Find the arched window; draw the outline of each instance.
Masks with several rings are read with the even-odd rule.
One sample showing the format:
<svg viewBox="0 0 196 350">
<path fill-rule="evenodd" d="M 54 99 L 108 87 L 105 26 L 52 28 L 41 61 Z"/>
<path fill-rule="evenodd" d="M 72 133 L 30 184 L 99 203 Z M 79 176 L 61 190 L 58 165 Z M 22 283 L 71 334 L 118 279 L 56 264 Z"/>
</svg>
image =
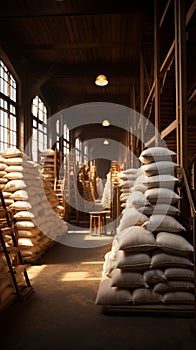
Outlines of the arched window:
<svg viewBox="0 0 196 350">
<path fill-rule="evenodd" d="M 78 164 L 81 160 L 81 144 L 79 138 L 76 138 L 75 141 L 75 150 L 76 162 L 78 162 Z"/>
<path fill-rule="evenodd" d="M 60 122 L 58 119 L 56 122 L 56 147 L 59 151 L 60 149 Z"/>
<path fill-rule="evenodd" d="M 17 85 L 16 81 L 2 60 L 0 60 L 0 151 L 8 147 L 17 145 L 17 116 L 16 112 L 17 106 Z"/>
<path fill-rule="evenodd" d="M 69 131 L 69 129 L 67 125 L 65 124 L 64 123 L 63 134 L 63 154 L 66 155 L 64 154 L 69 154 L 70 146 Z"/>
<path fill-rule="evenodd" d="M 83 160 L 84 164 L 87 164 L 88 162 L 88 146 L 86 145 L 84 145 L 83 150 Z"/>
<path fill-rule="evenodd" d="M 33 127 L 32 148 L 32 154 L 33 160 L 37 162 L 38 160 L 39 151 L 42 151 L 47 148 L 47 116 L 48 114 L 47 109 L 45 105 L 38 95 L 33 99 L 32 106 Z"/>
</svg>

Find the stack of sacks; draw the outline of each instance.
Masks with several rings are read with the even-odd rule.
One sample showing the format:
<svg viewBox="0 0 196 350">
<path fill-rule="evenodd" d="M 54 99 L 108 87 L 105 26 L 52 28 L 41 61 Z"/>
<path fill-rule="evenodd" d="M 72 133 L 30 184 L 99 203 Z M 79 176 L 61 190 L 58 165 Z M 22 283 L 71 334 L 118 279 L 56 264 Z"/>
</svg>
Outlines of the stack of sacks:
<svg viewBox="0 0 196 350">
<path fill-rule="evenodd" d="M 124 208 L 126 207 L 126 202 L 130 194 L 133 190 L 134 185 L 136 180 L 141 173 L 141 171 L 140 169 L 130 168 L 131 169 L 127 169 L 119 173 L 119 185 L 121 193 L 120 198 L 121 203 L 121 207 Z"/>
<path fill-rule="evenodd" d="M 173 162 L 171 158 L 173 152 L 165 148 L 158 147 L 143 151 L 139 159 L 145 164 L 141 167 L 145 174 L 140 176 L 135 184 L 137 191 L 132 192 L 128 198 L 125 209 L 118 228 L 111 252 L 106 254 L 102 280 L 100 284 L 97 296 L 96 303 L 103 305 L 142 304 L 192 304 L 194 301 L 194 291 L 193 263 L 191 257 L 193 250 L 193 246 L 183 237 L 185 229 L 176 219 L 176 215 L 179 215 L 179 211 L 176 206 L 181 197 L 174 191 L 174 185 L 178 181 L 173 175 L 177 164 Z M 141 185 L 141 191 L 138 190 Z"/>
<path fill-rule="evenodd" d="M 30 199 L 31 197 L 31 203 L 35 202 L 34 201 L 35 191 L 37 194 L 38 202 L 33 205 L 32 211 L 35 217 L 34 221 L 36 225 L 40 229 L 45 240 L 46 244 L 51 244 L 53 239 L 53 241 L 58 240 L 58 236 L 67 233 L 67 223 L 62 220 L 58 215 L 57 204 L 59 203 L 54 191 L 51 183 L 39 179 L 40 183 L 35 180 L 28 184 Z"/>
<path fill-rule="evenodd" d="M 168 269 L 174 269 L 179 272 L 180 268 L 184 274 L 184 269 L 187 269 L 187 274 L 191 275 L 193 271 L 193 265 L 190 254 L 193 252 L 193 246 L 185 239 L 185 229 L 176 218 L 179 214 L 177 204 L 180 198 L 175 191 L 175 186 L 178 180 L 175 176 L 175 169 L 179 166 L 171 160 L 175 153 L 166 148 L 156 147 L 141 152 L 140 161 L 143 163 L 142 168 L 146 177 L 144 182 L 147 188 L 144 194 L 149 204 L 139 209 L 144 213 L 150 217 L 142 226 L 154 234 L 159 249 L 153 252 L 151 260 L 151 268 L 157 268 L 163 270 L 167 281 L 157 282 L 153 286 L 155 292 L 161 293 L 163 302 L 168 303 L 188 303 L 194 301 L 194 287 L 193 280 L 184 280 L 184 277 L 179 278 L 179 273 L 172 280 L 171 276 L 168 281 Z"/>
<path fill-rule="evenodd" d="M 4 308 L 5 307 L 7 303 L 9 303 L 12 298 L 14 298 L 14 291 L 12 283 L 11 278 L 8 267 L 3 255 L 0 255 L 0 309 Z"/>
<path fill-rule="evenodd" d="M 59 218 L 55 211 L 56 207 L 59 202 L 53 189 L 53 184 L 49 181 L 43 181 L 39 172 L 39 168 L 36 163 L 27 161 L 25 171 L 25 182 L 27 186 L 28 198 L 31 208 L 29 209 L 31 214 L 31 224 L 34 224 L 33 231 L 34 234 L 36 232 L 38 241 L 34 240 L 34 247 L 39 248 L 39 251 L 34 253 L 36 254 L 30 260 L 35 260 L 56 240 L 58 235 L 64 234 L 67 230 L 67 224 Z M 21 225 L 17 222 L 18 226 Z"/>
<path fill-rule="evenodd" d="M 12 299 L 14 300 L 16 293 L 15 287 L 5 258 L 2 254 L 0 257 L 0 309 L 4 308 L 7 304 L 9 304 Z M 26 286 L 26 281 L 24 276 L 24 272 L 25 266 L 23 265 L 18 265 L 13 268 L 14 269 L 16 281 L 19 288 L 21 289 Z M 15 256 L 13 256 L 14 260 Z M 12 260 L 12 255 L 11 258 Z"/>
<path fill-rule="evenodd" d="M 30 202 L 29 195 L 27 189 L 28 185 L 27 183 L 27 179 L 31 179 L 37 176 L 37 172 L 28 162 L 23 154 L 18 149 L 12 148 L 14 149 L 8 149 L 4 151 L 5 163 L 7 164 L 5 177 L 8 181 L 4 189 L 3 194 L 5 198 L 9 193 L 9 199 L 14 202 L 8 207 L 14 212 L 15 226 L 18 236 L 18 245 L 20 249 L 22 255 L 24 259 L 29 261 L 37 256 L 41 251 L 40 243 L 41 239 L 41 232 L 36 226 L 33 220 L 34 216 L 32 212 L 32 203 Z M 36 200 L 37 196 L 34 196 L 34 200 Z"/>
<path fill-rule="evenodd" d="M 5 163 L 5 157 L 4 159 L 1 155 L 0 157 L 0 189 L 3 193 L 5 205 L 8 206 L 14 202 L 14 201 L 10 199 L 10 193 L 8 192 L 3 192 L 6 184 L 8 181 L 8 179 L 4 177 L 6 175 L 6 171 L 4 170 L 8 167 L 7 166 Z M 0 207 L 2 208 L 2 203 L 0 203 Z"/>
<path fill-rule="evenodd" d="M 55 176 L 54 171 L 55 163 L 54 159 L 55 155 L 55 151 L 51 149 L 47 149 L 43 151 L 40 154 L 41 160 L 40 158 L 40 163 L 42 167 L 41 172 L 42 175 L 45 180 L 49 180 L 53 182 L 54 184 L 54 178 Z"/>
<path fill-rule="evenodd" d="M 8 181 L 4 188 L 4 197 L 8 192 L 10 200 L 15 201 L 9 207 L 14 213 L 15 223 L 15 227 L 18 233 L 18 245 L 20 248 L 24 261 L 32 262 L 38 259 L 43 252 L 53 243 L 52 239 L 56 239 L 58 235 L 67 232 L 67 225 L 57 216 L 54 210 L 59 202 L 57 204 L 57 199 L 52 186 L 49 186 L 48 181 L 46 181 L 44 190 L 43 181 L 40 175 L 38 164 L 26 160 L 22 152 L 16 149 L 11 149 L 4 151 L 5 163 L 7 164 L 5 177 Z M 47 194 L 50 199 L 50 204 L 45 193 L 46 190 L 48 190 Z"/>
<path fill-rule="evenodd" d="M 101 203 L 103 207 L 103 208 L 108 209 L 110 208 L 113 194 L 111 182 L 110 175 L 110 173 L 107 174 L 107 179 L 103 190 L 103 194 L 102 196 Z"/>
<path fill-rule="evenodd" d="M 7 173 L 5 172 L 6 164 L 4 163 L 4 159 L 1 155 L 0 158 L 0 190 L 3 190 L 5 186 L 5 185 L 8 181 L 8 180 L 4 178 L 4 175 Z"/>
</svg>

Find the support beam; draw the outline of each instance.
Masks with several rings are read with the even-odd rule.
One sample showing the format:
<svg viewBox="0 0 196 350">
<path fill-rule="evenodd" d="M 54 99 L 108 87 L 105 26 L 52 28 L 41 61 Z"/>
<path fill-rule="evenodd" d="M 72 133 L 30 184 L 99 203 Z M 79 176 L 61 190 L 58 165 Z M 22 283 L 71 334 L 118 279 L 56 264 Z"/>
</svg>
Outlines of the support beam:
<svg viewBox="0 0 196 350">
<path fill-rule="evenodd" d="M 177 128 L 177 120 L 174 120 L 172 123 L 161 132 L 161 138 L 163 139 L 169 135 L 169 134 Z"/>
<path fill-rule="evenodd" d="M 160 28 L 161 28 L 163 23 L 168 11 L 169 7 L 171 3 L 171 0 L 168 0 L 163 13 L 161 17 L 160 24 Z"/>
<path fill-rule="evenodd" d="M 160 127 L 160 87 L 159 70 L 160 65 L 159 48 L 159 22 L 160 24 L 159 17 L 159 2 L 158 0 L 154 0 L 154 72 L 155 92 L 154 90 L 155 96 L 155 146 L 158 146 L 160 142 L 160 133 L 159 135 Z"/>
<path fill-rule="evenodd" d="M 140 113 L 143 117 L 144 113 L 144 62 L 143 53 L 141 49 L 140 54 Z M 144 131 L 144 126 L 142 122 L 140 123 L 139 121 L 140 125 L 138 125 L 138 133 L 139 131 L 139 126 L 140 128 L 140 140 L 142 141 L 141 144 L 142 149 L 140 151 L 144 150 L 143 149 Z M 140 118 L 141 120 L 141 117 Z"/>
<path fill-rule="evenodd" d="M 176 109 L 177 131 L 177 161 L 181 167 L 188 168 L 188 164 L 187 153 L 188 149 L 187 144 L 187 119 L 186 106 L 187 102 L 186 79 L 186 25 L 185 6 L 185 2 L 182 0 L 175 0 L 174 4 L 175 30 L 175 73 L 176 95 Z"/>
<path fill-rule="evenodd" d="M 164 139 L 166 137 L 173 131 L 177 128 L 177 122 L 176 120 L 174 121 L 167 127 L 161 132 L 161 139 Z M 147 147 L 155 141 L 155 136 L 154 136 L 148 140 L 145 144 L 144 146 Z"/>
</svg>

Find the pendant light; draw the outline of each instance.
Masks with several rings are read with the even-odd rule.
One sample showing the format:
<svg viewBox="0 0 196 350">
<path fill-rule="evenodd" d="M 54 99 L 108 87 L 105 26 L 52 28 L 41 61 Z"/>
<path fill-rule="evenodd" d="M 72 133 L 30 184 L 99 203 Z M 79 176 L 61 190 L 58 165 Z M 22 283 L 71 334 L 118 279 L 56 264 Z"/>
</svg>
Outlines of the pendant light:
<svg viewBox="0 0 196 350">
<path fill-rule="evenodd" d="M 105 75 L 101 74 L 99 75 L 98 75 L 95 81 L 95 84 L 99 86 L 106 86 L 108 84 L 108 80 Z"/>
</svg>

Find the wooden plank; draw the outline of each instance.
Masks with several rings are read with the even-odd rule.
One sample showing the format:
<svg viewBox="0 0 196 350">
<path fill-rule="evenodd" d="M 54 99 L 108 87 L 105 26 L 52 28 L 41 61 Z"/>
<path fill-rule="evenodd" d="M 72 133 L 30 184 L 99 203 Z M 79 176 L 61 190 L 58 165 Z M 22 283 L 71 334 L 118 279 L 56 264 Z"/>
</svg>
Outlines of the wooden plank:
<svg viewBox="0 0 196 350">
<path fill-rule="evenodd" d="M 174 120 L 172 123 L 161 132 L 161 138 L 163 139 L 167 136 L 174 130 L 177 128 L 177 120 Z"/>
<path fill-rule="evenodd" d="M 160 139 L 160 133 L 159 135 L 160 127 L 160 85 L 159 72 L 160 68 L 158 67 L 160 66 L 159 41 L 159 2 L 158 0 L 154 0 L 154 75 L 155 87 L 154 91 L 155 97 L 155 146 L 158 146 L 160 142 L 159 137 Z"/>
<path fill-rule="evenodd" d="M 193 15 L 196 8 L 196 0 L 193 0 L 193 1 L 186 15 L 186 26 L 187 26 L 189 22 Z"/>
<path fill-rule="evenodd" d="M 171 3 L 171 0 L 168 0 L 163 13 L 160 21 L 159 27 L 161 28 L 164 20 L 167 14 L 169 7 Z"/>
<path fill-rule="evenodd" d="M 145 149 L 147 147 L 155 141 L 155 136 L 152 137 L 152 138 L 147 141 L 144 145 Z"/>
<path fill-rule="evenodd" d="M 184 304 L 186 305 L 180 304 L 173 304 L 169 305 L 158 304 L 156 305 L 150 304 L 146 305 L 120 305 L 114 306 L 106 305 L 102 307 L 102 311 L 105 315 L 109 315 L 113 314 L 115 315 L 119 315 L 119 316 L 124 314 L 129 315 L 135 315 L 135 314 L 144 316 L 155 315 L 159 317 L 161 316 L 184 317 L 188 317 L 193 318 L 194 316 L 194 305 Z"/>
</svg>

